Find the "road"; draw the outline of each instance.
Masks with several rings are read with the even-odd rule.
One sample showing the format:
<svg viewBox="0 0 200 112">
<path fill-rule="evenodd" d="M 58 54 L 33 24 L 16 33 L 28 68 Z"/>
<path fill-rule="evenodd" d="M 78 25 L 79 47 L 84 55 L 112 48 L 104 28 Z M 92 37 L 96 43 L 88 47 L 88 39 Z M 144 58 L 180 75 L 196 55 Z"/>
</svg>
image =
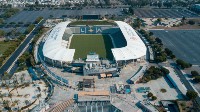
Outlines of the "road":
<svg viewBox="0 0 200 112">
<path fill-rule="evenodd" d="M 22 44 L 20 44 L 20 45 L 9 58 L 3 65 L 0 69 L 0 74 L 2 74 L 7 71 L 10 67 L 15 61 L 17 59 L 21 52 L 23 52 L 24 48 L 29 44 L 31 40 L 34 36 L 36 32 L 39 28 L 40 26 L 44 24 L 45 20 L 43 20 L 37 25 L 36 25 L 35 29 L 31 32 L 29 36 L 24 40 Z"/>
<path fill-rule="evenodd" d="M 181 81 L 185 86 L 187 89 L 187 90 L 194 91 L 196 91 L 194 89 L 184 75 L 181 71 L 180 69 L 173 60 L 168 60 L 168 62 L 163 64 L 163 63 L 158 64 L 161 66 L 164 66 L 173 67 L 175 71 L 179 77 Z M 199 107 L 200 103 L 200 97 L 199 96 L 195 99 L 196 107 Z"/>
<path fill-rule="evenodd" d="M 194 89 L 184 75 L 183 73 L 182 75 L 182 73 L 178 67 L 176 67 L 174 68 L 180 78 L 180 79 L 188 90 L 195 91 Z M 199 96 L 195 99 L 199 106 L 200 104 L 200 97 Z"/>
<path fill-rule="evenodd" d="M 184 75 L 181 71 L 180 69 L 173 60 L 168 60 L 168 62 L 166 63 L 160 63 L 157 65 L 162 66 L 170 67 L 174 68 L 175 71 L 179 77 L 181 81 L 185 86 L 187 89 L 187 90 L 194 91 L 196 91 L 194 89 Z M 199 107 L 200 105 L 200 97 L 199 96 L 195 99 L 194 103 L 196 104 L 194 104 L 195 106 L 193 107 Z M 197 109 L 199 108 L 196 108 L 198 112 L 199 110 L 200 112 L 200 110 Z"/>
</svg>

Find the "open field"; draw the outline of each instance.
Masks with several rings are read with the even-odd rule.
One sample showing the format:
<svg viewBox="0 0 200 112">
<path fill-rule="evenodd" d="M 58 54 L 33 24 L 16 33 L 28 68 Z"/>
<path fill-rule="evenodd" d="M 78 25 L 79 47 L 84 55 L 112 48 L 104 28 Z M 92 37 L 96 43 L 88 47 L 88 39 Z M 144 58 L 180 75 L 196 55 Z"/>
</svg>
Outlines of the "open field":
<svg viewBox="0 0 200 112">
<path fill-rule="evenodd" d="M 189 18 L 193 18 L 200 17 L 195 13 L 191 12 L 187 10 L 179 9 L 138 9 L 134 10 L 134 12 L 137 17 L 144 18 L 180 18 L 184 17 Z"/>
<path fill-rule="evenodd" d="M 199 36 L 200 34 L 200 30 L 149 30 L 154 33 L 155 36 L 161 39 L 165 47 L 166 47 L 173 51 L 177 58 L 182 59 L 192 64 L 199 65 L 200 63 L 200 59 L 199 54 L 200 56 L 199 44 L 200 46 L 200 40 Z"/>
<path fill-rule="evenodd" d="M 2 53 L 3 54 L 6 50 L 9 50 L 7 49 L 15 43 L 16 42 L 12 41 L 7 42 L 1 41 L 0 42 L 0 57 Z"/>
<path fill-rule="evenodd" d="M 113 45 L 111 40 L 109 36 L 107 35 L 74 35 L 72 38 L 71 44 L 70 45 L 70 49 L 75 49 L 75 52 L 74 59 L 82 58 L 83 59 L 87 57 L 87 54 L 91 53 L 89 52 L 94 52 L 98 54 L 102 58 L 106 58 L 112 60 L 113 56 L 111 50 L 112 47 L 113 49 Z"/>
<path fill-rule="evenodd" d="M 113 22 L 103 21 L 76 21 L 69 24 L 70 25 L 117 25 Z"/>
</svg>

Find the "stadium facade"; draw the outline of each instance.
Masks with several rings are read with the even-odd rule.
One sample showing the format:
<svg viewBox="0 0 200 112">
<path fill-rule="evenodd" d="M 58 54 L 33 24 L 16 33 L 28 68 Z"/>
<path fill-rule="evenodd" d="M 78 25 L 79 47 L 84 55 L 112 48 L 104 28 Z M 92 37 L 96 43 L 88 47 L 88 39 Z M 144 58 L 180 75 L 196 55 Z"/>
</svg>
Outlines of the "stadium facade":
<svg viewBox="0 0 200 112">
<path fill-rule="evenodd" d="M 67 64 L 73 63 L 74 59 L 74 55 L 76 51 L 76 49 L 70 49 L 70 43 L 73 36 L 73 35 L 78 34 L 109 34 L 113 43 L 114 48 L 111 49 L 113 56 L 114 62 L 115 60 L 118 64 L 119 63 L 123 61 L 140 61 L 145 59 L 146 53 L 146 46 L 137 34 L 136 32 L 131 26 L 124 22 L 120 21 L 115 21 L 116 25 L 117 26 L 109 25 L 95 25 L 91 26 L 83 25 L 70 26 L 70 21 L 66 21 L 68 22 L 62 22 L 56 25 L 49 34 L 45 41 L 44 45 L 43 46 L 43 52 L 44 60 L 49 63 L 53 64 L 55 66 L 63 66 Z"/>
</svg>

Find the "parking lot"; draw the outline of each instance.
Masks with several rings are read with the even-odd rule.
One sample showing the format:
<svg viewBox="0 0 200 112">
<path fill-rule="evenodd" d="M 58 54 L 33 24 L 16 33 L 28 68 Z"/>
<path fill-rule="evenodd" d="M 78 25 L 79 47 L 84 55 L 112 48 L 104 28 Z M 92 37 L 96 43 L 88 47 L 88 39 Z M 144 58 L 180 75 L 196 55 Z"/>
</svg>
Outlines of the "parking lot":
<svg viewBox="0 0 200 112">
<path fill-rule="evenodd" d="M 85 15 L 89 15 L 87 14 L 93 15 L 91 14 L 100 15 L 117 15 L 115 16 L 120 15 L 120 16 L 122 15 L 121 10 L 121 8 L 100 9 L 96 8 L 89 8 L 91 9 L 74 10 L 60 10 L 62 9 L 52 10 L 47 9 L 36 11 L 22 11 L 8 19 L 6 22 L 8 23 L 13 22 L 17 23 L 18 22 L 25 22 L 23 23 L 31 22 L 35 21 L 36 18 L 40 16 L 44 17 L 45 18 L 49 18 L 51 16 L 53 18 L 60 18 L 64 16 L 64 17 L 68 17 L 72 18 L 76 16 Z"/>
<path fill-rule="evenodd" d="M 179 9 L 138 9 L 134 10 L 134 12 L 137 17 L 144 18 L 183 18 L 181 17 L 192 18 L 199 17 L 198 15 L 187 10 Z"/>
<path fill-rule="evenodd" d="M 195 65 L 199 65 L 200 63 L 200 52 L 199 48 L 200 44 L 200 30 L 151 30 L 151 32 L 153 32 L 156 37 L 160 38 L 163 42 L 164 46 L 168 48 L 173 51 L 173 52 L 176 56 L 176 57 L 184 60 L 190 63 Z"/>
<path fill-rule="evenodd" d="M 26 27 L 19 27 L 13 28 L 15 27 L 7 27 L 9 28 L 2 27 L 4 28 L 0 28 L 2 30 L 6 32 L 7 33 L 13 31 L 17 32 L 24 33 L 26 29 Z"/>
</svg>

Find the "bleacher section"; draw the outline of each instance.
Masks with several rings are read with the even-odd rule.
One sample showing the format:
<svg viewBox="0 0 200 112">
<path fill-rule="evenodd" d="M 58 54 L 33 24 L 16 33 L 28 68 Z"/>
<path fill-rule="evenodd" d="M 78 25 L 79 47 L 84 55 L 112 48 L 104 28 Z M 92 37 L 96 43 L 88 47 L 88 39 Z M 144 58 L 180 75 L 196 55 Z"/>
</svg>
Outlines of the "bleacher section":
<svg viewBox="0 0 200 112">
<path fill-rule="evenodd" d="M 68 41 L 69 41 L 69 37 L 72 36 L 73 31 L 72 33 L 71 29 L 66 29 L 62 38 L 63 40 Z"/>
<path fill-rule="evenodd" d="M 72 33 L 76 34 L 80 34 L 80 27 L 68 27 L 71 29 Z"/>
<path fill-rule="evenodd" d="M 113 40 L 115 44 L 115 48 L 119 48 L 124 47 L 128 44 L 127 43 L 121 31 L 120 30 L 116 32 L 112 34 L 111 33 L 112 39 Z"/>
</svg>

